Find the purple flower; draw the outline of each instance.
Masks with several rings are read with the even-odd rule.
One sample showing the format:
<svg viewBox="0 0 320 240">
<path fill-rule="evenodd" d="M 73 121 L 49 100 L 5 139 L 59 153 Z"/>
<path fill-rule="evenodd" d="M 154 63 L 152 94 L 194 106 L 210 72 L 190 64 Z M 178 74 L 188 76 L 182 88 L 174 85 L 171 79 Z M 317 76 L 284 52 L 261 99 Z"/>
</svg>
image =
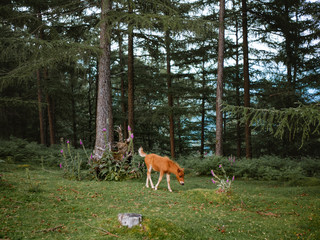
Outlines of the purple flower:
<svg viewBox="0 0 320 240">
<path fill-rule="evenodd" d="M 132 133 L 130 137 L 133 139 L 134 137 L 134 135 Z"/>
<path fill-rule="evenodd" d="M 59 164 L 61 170 L 62 167 L 62 163 Z"/>
<path fill-rule="evenodd" d="M 226 182 L 229 183 L 229 179 L 228 178 Z"/>
<path fill-rule="evenodd" d="M 83 143 L 81 139 L 80 140 L 80 145 L 83 145 Z"/>
<path fill-rule="evenodd" d="M 211 180 L 214 185 L 216 183 L 213 178 Z"/>
<path fill-rule="evenodd" d="M 105 132 L 108 130 L 105 128 L 104 127 L 102 131 Z"/>
<path fill-rule="evenodd" d="M 128 131 L 131 131 L 131 128 L 128 124 Z"/>
<path fill-rule="evenodd" d="M 71 141 L 67 140 L 67 144 L 71 143 L 69 142 Z"/>
<path fill-rule="evenodd" d="M 214 170 L 211 170 L 211 174 L 215 177 L 215 175 L 213 171 Z"/>
<path fill-rule="evenodd" d="M 219 167 L 220 169 L 222 166 L 222 164 L 220 164 Z"/>
<path fill-rule="evenodd" d="M 235 176 L 233 176 L 232 179 L 233 182 L 235 180 Z"/>
<path fill-rule="evenodd" d="M 91 153 L 90 159 L 93 159 L 93 155 Z"/>
<path fill-rule="evenodd" d="M 61 148 L 60 153 L 63 154 L 63 149 L 62 150 Z"/>
</svg>

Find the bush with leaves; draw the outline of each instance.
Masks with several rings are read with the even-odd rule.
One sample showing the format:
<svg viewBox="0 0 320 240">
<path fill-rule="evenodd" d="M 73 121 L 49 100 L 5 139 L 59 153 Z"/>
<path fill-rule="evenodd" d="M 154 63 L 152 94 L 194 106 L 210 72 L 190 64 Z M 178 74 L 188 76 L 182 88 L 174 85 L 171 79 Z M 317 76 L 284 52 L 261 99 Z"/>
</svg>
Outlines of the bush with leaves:
<svg viewBox="0 0 320 240">
<path fill-rule="evenodd" d="M 0 142 L 0 159 L 1 159 L 8 163 L 33 163 L 38 164 L 43 162 L 47 165 L 53 166 L 57 166 L 58 162 L 60 161 L 58 153 L 59 146 L 53 146 L 49 147 L 39 144 L 35 142 L 28 142 L 27 140 L 13 137 L 12 136 L 9 140 L 5 140 L 1 139 Z"/>
<path fill-rule="evenodd" d="M 100 159 L 96 160 L 91 157 L 89 162 L 90 168 L 90 173 L 98 180 L 118 181 L 123 180 L 129 178 L 137 178 L 141 177 L 144 171 L 144 164 L 137 159 L 133 158 L 133 140 L 134 136 L 132 132 L 130 127 L 128 125 L 129 138 L 127 141 L 128 145 L 124 153 L 117 152 L 113 152 L 110 148 L 105 148 L 103 155 Z M 105 128 L 103 131 L 106 132 Z"/>
<path fill-rule="evenodd" d="M 214 172 L 219 171 L 218 165 L 222 164 L 226 172 L 232 176 L 234 175 L 238 178 L 246 179 L 263 180 L 292 181 L 292 180 L 301 179 L 308 177 L 320 177 L 320 158 L 302 157 L 304 158 L 283 158 L 271 155 L 267 155 L 259 158 L 245 159 L 246 158 L 239 159 L 232 165 L 228 163 L 229 161 L 227 157 L 210 156 L 200 159 L 199 156 L 192 156 L 181 159 L 185 167 L 189 172 L 193 172 L 199 175 L 210 175 L 210 170 L 211 168 Z"/>
</svg>

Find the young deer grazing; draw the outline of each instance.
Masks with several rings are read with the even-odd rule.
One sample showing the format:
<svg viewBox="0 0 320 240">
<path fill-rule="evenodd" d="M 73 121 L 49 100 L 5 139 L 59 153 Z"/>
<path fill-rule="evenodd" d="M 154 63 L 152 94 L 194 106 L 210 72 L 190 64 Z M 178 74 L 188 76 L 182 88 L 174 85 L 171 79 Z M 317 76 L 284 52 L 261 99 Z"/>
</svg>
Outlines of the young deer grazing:
<svg viewBox="0 0 320 240">
<path fill-rule="evenodd" d="M 167 157 L 162 157 L 158 155 L 154 154 L 147 154 L 144 152 L 142 147 L 140 147 L 138 151 L 141 157 L 145 157 L 145 161 L 147 169 L 147 176 L 146 185 L 147 189 L 149 186 L 149 182 L 150 180 L 151 187 L 156 190 L 157 190 L 158 187 L 161 181 L 164 174 L 166 174 L 168 186 L 168 190 L 172 193 L 172 190 L 170 186 L 170 173 L 172 173 L 176 175 L 178 182 L 182 185 L 184 185 L 184 169 L 180 167 L 177 163 L 171 160 Z M 155 187 L 154 186 L 151 177 L 151 173 L 152 169 L 155 171 L 161 172 L 157 183 Z"/>
</svg>

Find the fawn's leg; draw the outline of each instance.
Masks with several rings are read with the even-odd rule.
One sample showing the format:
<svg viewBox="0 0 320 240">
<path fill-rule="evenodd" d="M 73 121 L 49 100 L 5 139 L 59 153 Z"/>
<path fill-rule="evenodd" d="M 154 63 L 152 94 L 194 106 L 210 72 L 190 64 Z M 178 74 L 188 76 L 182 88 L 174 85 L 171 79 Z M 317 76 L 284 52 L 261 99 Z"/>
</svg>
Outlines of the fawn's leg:
<svg viewBox="0 0 320 240">
<path fill-rule="evenodd" d="M 160 183 L 162 179 L 164 173 L 162 172 L 160 172 L 160 175 L 157 183 L 155 187 L 155 190 L 157 190 L 158 186 Z"/>
<path fill-rule="evenodd" d="M 148 189 L 149 185 L 149 181 L 150 181 L 151 187 L 154 188 L 154 186 L 151 178 L 151 174 L 152 166 L 151 165 L 148 167 L 147 174 L 146 186 Z"/>
<path fill-rule="evenodd" d="M 168 189 L 171 193 L 172 191 L 172 190 L 170 186 L 170 173 L 167 173 L 166 175 L 167 179 Z"/>
</svg>

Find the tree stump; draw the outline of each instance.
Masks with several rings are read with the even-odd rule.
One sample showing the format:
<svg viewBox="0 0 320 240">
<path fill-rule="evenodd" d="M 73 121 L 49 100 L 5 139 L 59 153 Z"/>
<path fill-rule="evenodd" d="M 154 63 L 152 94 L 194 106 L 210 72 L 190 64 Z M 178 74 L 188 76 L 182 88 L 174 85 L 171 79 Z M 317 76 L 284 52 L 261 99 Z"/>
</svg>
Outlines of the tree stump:
<svg viewBox="0 0 320 240">
<path fill-rule="evenodd" d="M 123 226 L 128 226 L 130 228 L 141 223 L 142 219 L 142 215 L 141 214 L 131 213 L 122 213 L 118 214 L 118 219 L 122 225 Z"/>
</svg>

